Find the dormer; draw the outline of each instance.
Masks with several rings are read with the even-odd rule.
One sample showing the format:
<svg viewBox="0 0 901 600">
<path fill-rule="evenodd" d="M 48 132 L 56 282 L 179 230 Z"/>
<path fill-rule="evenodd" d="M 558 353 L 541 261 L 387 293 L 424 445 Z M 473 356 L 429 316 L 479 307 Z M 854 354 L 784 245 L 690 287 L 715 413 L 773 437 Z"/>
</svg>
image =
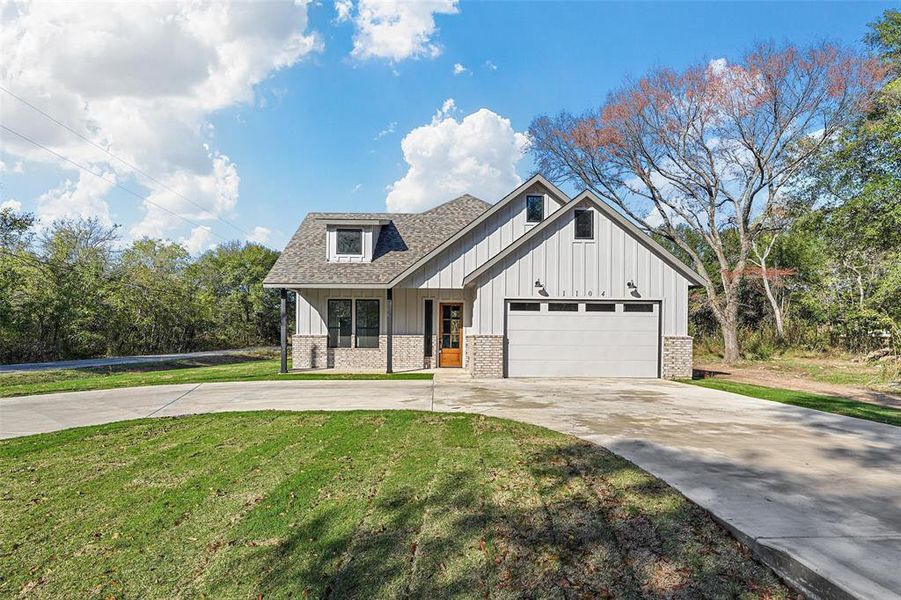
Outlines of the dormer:
<svg viewBox="0 0 901 600">
<path fill-rule="evenodd" d="M 382 227 L 390 223 L 389 219 L 355 218 L 328 218 L 323 220 L 326 226 L 326 242 L 327 260 L 331 262 L 352 263 L 367 263 L 372 261 L 374 251 Z"/>
</svg>

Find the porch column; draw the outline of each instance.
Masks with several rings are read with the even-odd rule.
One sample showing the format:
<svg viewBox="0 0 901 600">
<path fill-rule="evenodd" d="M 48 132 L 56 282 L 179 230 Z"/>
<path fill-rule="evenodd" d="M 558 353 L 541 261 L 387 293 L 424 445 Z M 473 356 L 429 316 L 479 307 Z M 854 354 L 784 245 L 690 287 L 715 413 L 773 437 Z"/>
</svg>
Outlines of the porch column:
<svg viewBox="0 0 901 600">
<path fill-rule="evenodd" d="M 285 374 L 288 372 L 287 363 L 287 289 L 282 288 L 280 291 L 280 348 L 281 352 L 280 359 L 280 373 Z"/>
<path fill-rule="evenodd" d="M 386 313 L 387 329 L 386 344 L 387 358 L 386 373 L 393 373 L 393 289 L 389 287 L 386 291 Z"/>
</svg>

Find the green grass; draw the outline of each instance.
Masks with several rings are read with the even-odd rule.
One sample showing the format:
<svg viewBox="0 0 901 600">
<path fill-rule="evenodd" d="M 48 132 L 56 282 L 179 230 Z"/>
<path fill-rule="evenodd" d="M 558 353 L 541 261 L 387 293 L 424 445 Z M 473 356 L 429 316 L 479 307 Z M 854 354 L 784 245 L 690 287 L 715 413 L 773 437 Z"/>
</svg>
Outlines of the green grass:
<svg viewBox="0 0 901 600">
<path fill-rule="evenodd" d="M 105 389 L 125 387 L 170 384 L 241 381 L 286 380 L 358 379 L 432 379 L 432 373 L 405 373 L 337 374 L 320 372 L 279 374 L 279 360 L 246 360 L 242 362 L 209 366 L 192 366 L 197 361 L 178 361 L 164 365 L 151 365 L 96 369 L 72 369 L 0 374 L 0 398 L 34 394 Z"/>
<path fill-rule="evenodd" d="M 839 397 L 815 394 L 806 392 L 774 388 L 711 378 L 698 380 L 688 380 L 684 382 L 704 387 L 730 392 L 835 414 L 863 419 L 897 426 L 901 426 L 901 410 L 869 403 Z"/>
<path fill-rule="evenodd" d="M 618 598 L 782 598 L 795 597 L 702 510 L 656 478 L 597 446 L 546 429 L 482 416 L 390 411 L 383 412 L 231 413 L 130 421 L 0 441 L 0 596 L 46 598 L 128 597 L 295 598 L 554 598 L 573 597 Z"/>
</svg>

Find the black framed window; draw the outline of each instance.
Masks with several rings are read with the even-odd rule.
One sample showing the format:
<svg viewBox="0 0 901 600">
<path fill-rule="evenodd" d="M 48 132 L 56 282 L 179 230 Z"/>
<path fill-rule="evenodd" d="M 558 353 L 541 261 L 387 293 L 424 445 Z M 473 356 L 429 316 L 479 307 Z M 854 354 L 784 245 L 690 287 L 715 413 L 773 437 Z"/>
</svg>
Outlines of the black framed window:
<svg viewBox="0 0 901 600">
<path fill-rule="evenodd" d="M 352 307 L 351 300 L 339 300 L 329 299 L 327 308 L 328 347 L 335 348 L 347 348 L 351 346 L 352 321 Z"/>
<path fill-rule="evenodd" d="M 628 304 L 624 304 L 624 312 L 653 312 L 653 303 L 630 303 Z"/>
<path fill-rule="evenodd" d="M 425 299 L 424 304 L 424 357 L 433 357 L 433 326 L 434 316 L 432 299 Z"/>
<path fill-rule="evenodd" d="M 336 229 L 336 254 L 341 255 L 362 255 L 362 229 Z"/>
<path fill-rule="evenodd" d="M 585 308 L 586 312 L 615 312 L 616 306 L 615 304 L 607 303 L 586 303 Z"/>
<path fill-rule="evenodd" d="M 577 312 L 578 310 L 578 303 L 573 303 L 553 302 L 548 304 L 548 311 Z"/>
<path fill-rule="evenodd" d="M 526 198 L 526 221 L 529 223 L 536 223 L 542 221 L 544 216 L 544 197 L 539 195 L 528 195 Z"/>
<path fill-rule="evenodd" d="M 540 303 L 536 302 L 510 302 L 510 311 L 540 311 Z"/>
<path fill-rule="evenodd" d="M 379 345 L 379 321 L 380 317 L 379 306 L 379 300 L 375 299 L 356 299 L 355 342 L 357 348 L 377 348 Z"/>
<path fill-rule="evenodd" d="M 594 238 L 593 221 L 593 211 L 586 209 L 577 209 L 574 211 L 575 215 L 575 239 L 587 239 L 589 240 Z"/>
</svg>

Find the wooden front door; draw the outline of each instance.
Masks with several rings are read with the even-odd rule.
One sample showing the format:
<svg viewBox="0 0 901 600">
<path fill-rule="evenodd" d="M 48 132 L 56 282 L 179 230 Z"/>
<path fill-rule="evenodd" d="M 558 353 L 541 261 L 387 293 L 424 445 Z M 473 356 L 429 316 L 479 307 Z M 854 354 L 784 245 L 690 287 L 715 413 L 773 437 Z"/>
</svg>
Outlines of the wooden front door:
<svg viewBox="0 0 901 600">
<path fill-rule="evenodd" d="M 439 340 L 440 350 L 439 367 L 462 367 L 462 337 L 463 331 L 462 322 L 463 306 L 459 303 L 441 303 L 440 308 L 440 336 Z"/>
</svg>

